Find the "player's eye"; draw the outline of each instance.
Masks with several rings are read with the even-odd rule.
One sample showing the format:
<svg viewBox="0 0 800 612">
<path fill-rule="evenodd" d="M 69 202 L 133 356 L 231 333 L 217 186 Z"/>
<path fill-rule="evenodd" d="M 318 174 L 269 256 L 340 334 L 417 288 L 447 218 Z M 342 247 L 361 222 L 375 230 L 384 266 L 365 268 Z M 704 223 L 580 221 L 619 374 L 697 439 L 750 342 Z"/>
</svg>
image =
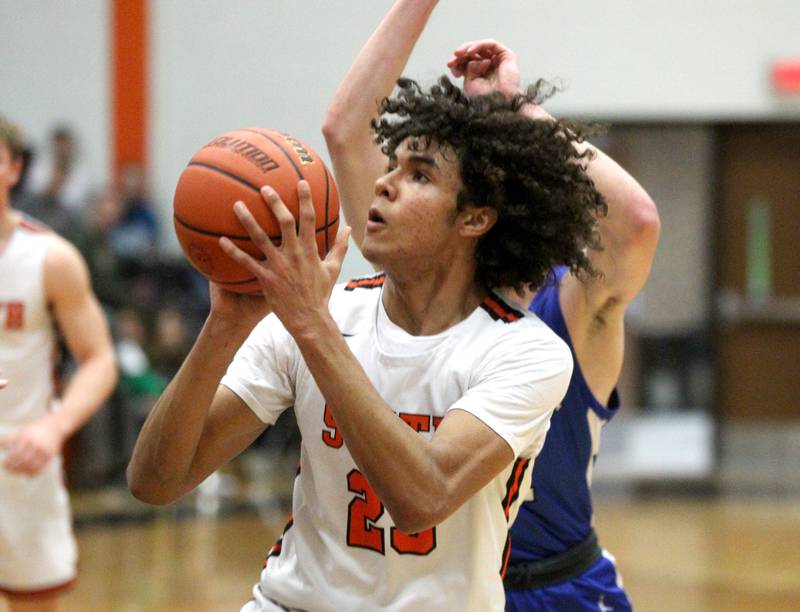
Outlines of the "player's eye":
<svg viewBox="0 0 800 612">
<path fill-rule="evenodd" d="M 421 182 L 426 183 L 430 181 L 429 177 L 423 172 L 419 171 L 414 171 L 412 174 L 412 179 L 416 182 Z"/>
</svg>

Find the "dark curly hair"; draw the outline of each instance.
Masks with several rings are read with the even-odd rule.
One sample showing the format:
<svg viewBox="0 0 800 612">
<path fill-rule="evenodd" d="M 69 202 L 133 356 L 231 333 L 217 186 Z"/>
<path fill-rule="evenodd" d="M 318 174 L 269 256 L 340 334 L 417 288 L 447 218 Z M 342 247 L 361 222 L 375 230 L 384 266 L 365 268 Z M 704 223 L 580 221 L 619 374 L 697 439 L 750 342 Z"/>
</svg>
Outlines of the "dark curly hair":
<svg viewBox="0 0 800 612">
<path fill-rule="evenodd" d="M 457 198 L 458 211 L 472 205 L 493 207 L 498 213 L 497 223 L 478 242 L 476 281 L 485 288 L 507 287 L 536 290 L 544 284 L 554 266 L 567 265 L 576 273 L 596 274 L 586 253 L 586 248 L 601 248 L 596 219 L 607 211 L 605 200 L 585 171 L 591 152 L 578 153 L 575 147 L 593 129 L 576 123 L 554 120 L 534 120 L 519 114 L 521 107 L 528 102 L 537 104 L 551 95 L 556 88 L 541 80 L 509 100 L 499 93 L 470 97 L 443 75 L 427 92 L 411 79 L 399 79 L 397 96 L 382 100 L 380 118 L 371 121 L 376 142 L 389 157 L 406 138 L 418 138 L 424 148 L 433 142 L 451 149 L 457 155 L 463 187 Z"/>
</svg>

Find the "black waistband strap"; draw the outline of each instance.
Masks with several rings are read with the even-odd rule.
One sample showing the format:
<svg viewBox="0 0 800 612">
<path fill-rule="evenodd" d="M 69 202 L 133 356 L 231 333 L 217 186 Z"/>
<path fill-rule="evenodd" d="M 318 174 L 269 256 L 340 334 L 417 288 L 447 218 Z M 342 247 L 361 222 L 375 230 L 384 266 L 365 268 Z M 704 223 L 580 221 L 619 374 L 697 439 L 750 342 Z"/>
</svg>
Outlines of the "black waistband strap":
<svg viewBox="0 0 800 612">
<path fill-rule="evenodd" d="M 602 555 L 602 551 L 599 546 L 596 534 L 593 529 L 587 538 L 582 542 L 564 552 L 542 560 L 508 566 L 504 579 L 505 589 L 514 591 L 534 589 L 561 583 L 571 579 L 581 574 L 594 564 Z"/>
</svg>

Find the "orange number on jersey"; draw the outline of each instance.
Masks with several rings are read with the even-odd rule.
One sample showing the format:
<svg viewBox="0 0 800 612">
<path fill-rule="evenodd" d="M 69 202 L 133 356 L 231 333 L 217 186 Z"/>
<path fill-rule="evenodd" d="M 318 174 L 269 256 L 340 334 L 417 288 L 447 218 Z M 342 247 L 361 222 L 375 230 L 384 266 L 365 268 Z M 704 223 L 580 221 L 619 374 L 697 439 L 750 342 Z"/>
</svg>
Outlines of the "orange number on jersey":
<svg viewBox="0 0 800 612">
<path fill-rule="evenodd" d="M 323 429 L 322 434 L 322 439 L 325 444 L 333 448 L 340 448 L 343 443 L 343 439 L 336 425 L 335 419 L 330 411 L 329 407 L 326 402 L 324 410 L 324 425 L 330 429 Z"/>
<path fill-rule="evenodd" d="M 436 546 L 436 538 L 435 527 L 416 533 L 410 534 L 402 531 L 392 526 L 390 533 L 391 533 L 391 547 L 401 554 L 428 555 Z"/>
<path fill-rule="evenodd" d="M 354 469 L 347 476 L 349 491 L 356 493 L 356 497 L 349 504 L 347 535 L 347 544 L 351 546 L 371 549 L 385 555 L 384 529 L 374 525 L 384 513 L 384 506 L 363 475 L 359 471 Z M 435 527 L 413 534 L 403 532 L 392 526 L 390 539 L 392 548 L 401 554 L 428 555 L 436 546 Z"/>
<path fill-rule="evenodd" d="M 350 546 L 371 549 L 384 555 L 385 549 L 383 534 L 384 529 L 374 525 L 383 514 L 384 509 L 382 503 L 372 489 L 364 476 L 359 471 L 354 469 L 347 475 L 348 489 L 357 495 L 349 504 L 347 535 L 347 544 Z"/>
<path fill-rule="evenodd" d="M 11 330 L 18 330 L 24 328 L 24 303 L 16 302 L 10 302 L 6 304 L 6 317 L 5 328 Z"/>
</svg>

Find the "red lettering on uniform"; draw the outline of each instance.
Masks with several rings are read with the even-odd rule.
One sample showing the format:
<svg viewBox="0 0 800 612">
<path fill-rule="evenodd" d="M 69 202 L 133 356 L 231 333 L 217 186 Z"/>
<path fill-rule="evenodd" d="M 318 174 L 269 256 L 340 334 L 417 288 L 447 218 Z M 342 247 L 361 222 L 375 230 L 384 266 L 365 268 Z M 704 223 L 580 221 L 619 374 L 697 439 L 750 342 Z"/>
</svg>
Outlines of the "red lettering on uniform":
<svg viewBox="0 0 800 612">
<path fill-rule="evenodd" d="M 430 416 L 426 415 L 403 413 L 399 413 L 399 417 L 413 429 L 418 432 L 430 432 Z"/>
<path fill-rule="evenodd" d="M 432 419 L 433 423 L 433 427 L 434 431 L 436 430 L 442 421 L 444 417 L 433 417 Z"/>
<path fill-rule="evenodd" d="M 340 448 L 343 443 L 343 439 L 337 427 L 336 422 L 326 402 L 325 406 L 323 419 L 325 426 L 329 429 L 323 429 L 322 434 L 322 439 L 325 444 L 333 448 Z"/>
<path fill-rule="evenodd" d="M 25 307 L 24 303 L 18 302 L 8 302 L 6 305 L 6 315 L 5 328 L 9 330 L 19 330 L 24 328 L 24 313 Z"/>
<path fill-rule="evenodd" d="M 361 472 L 354 469 L 347 475 L 348 490 L 356 494 L 349 506 L 347 532 L 347 546 L 369 549 L 384 555 L 384 529 L 376 526 L 384 511 L 383 505 Z"/>
</svg>

